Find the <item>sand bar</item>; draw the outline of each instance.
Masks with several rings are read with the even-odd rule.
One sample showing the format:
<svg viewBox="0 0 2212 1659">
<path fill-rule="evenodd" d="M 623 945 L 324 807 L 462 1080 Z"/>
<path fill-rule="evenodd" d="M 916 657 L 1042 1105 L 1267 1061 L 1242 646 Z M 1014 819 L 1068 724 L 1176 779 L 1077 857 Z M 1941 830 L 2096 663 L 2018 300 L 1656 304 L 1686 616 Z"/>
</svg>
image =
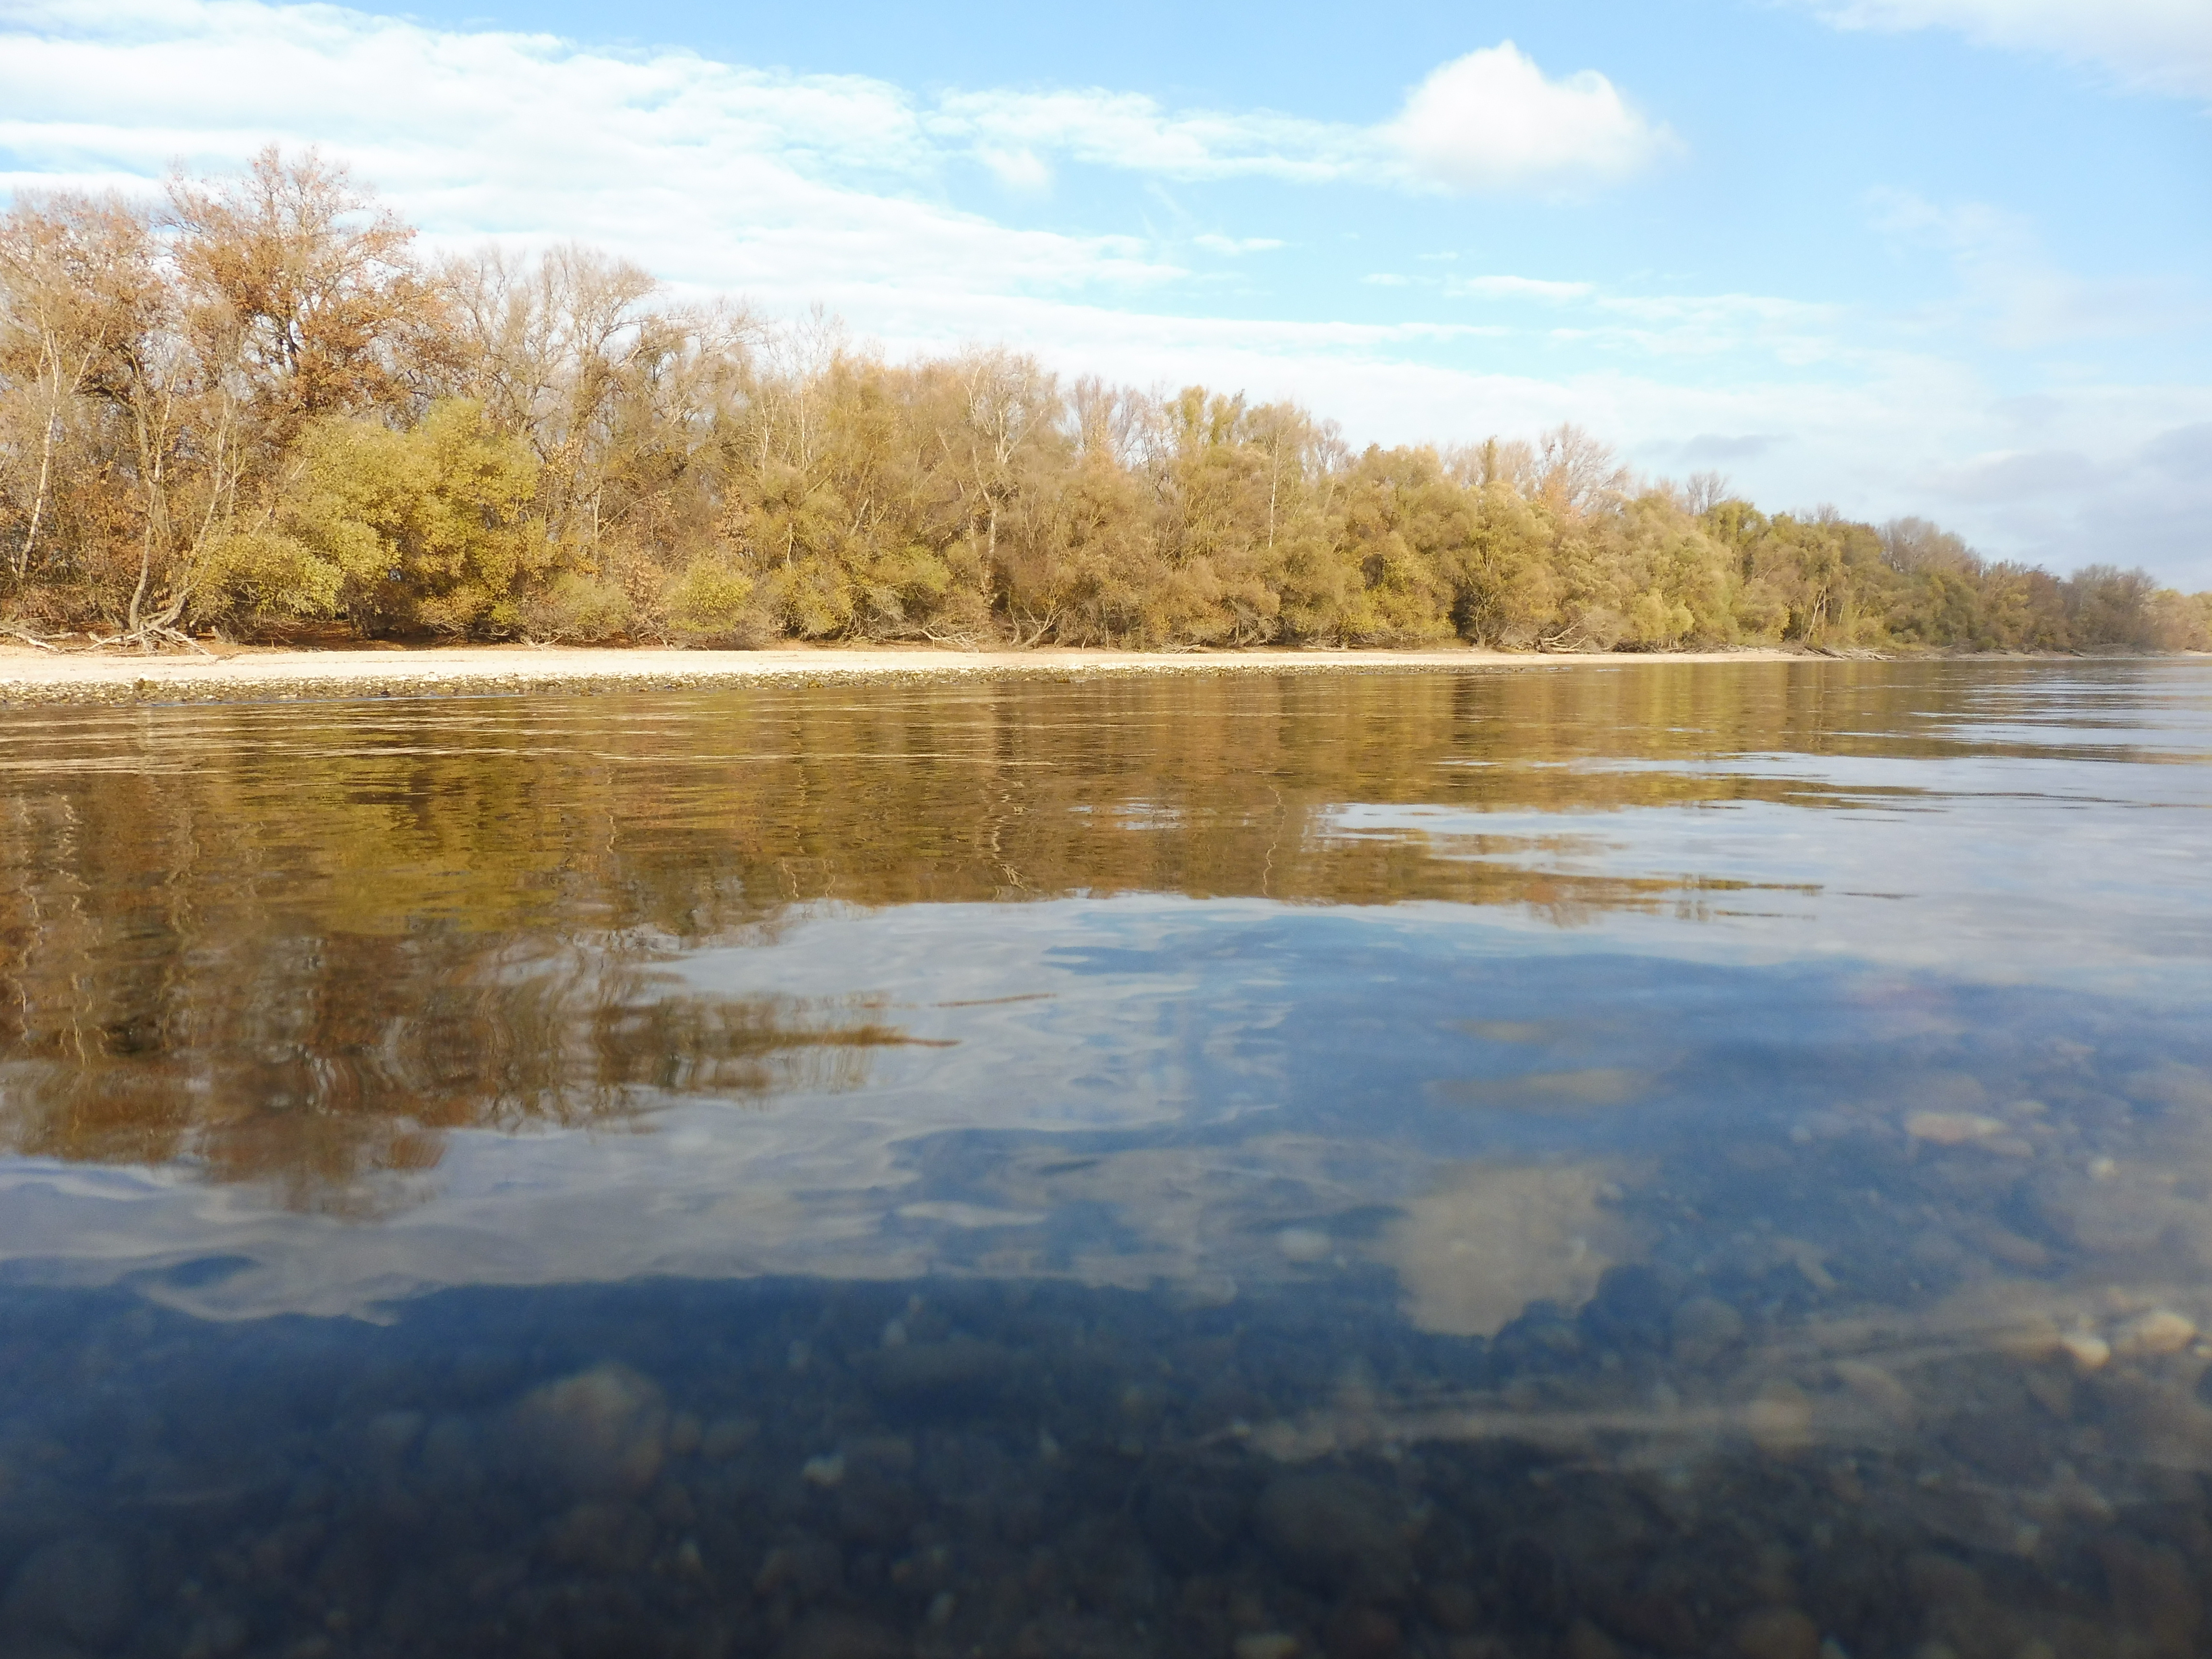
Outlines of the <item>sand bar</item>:
<svg viewBox="0 0 2212 1659">
<path fill-rule="evenodd" d="M 515 695 L 627 690 L 726 688 L 752 684 L 817 684 L 987 676 L 1049 679 L 1214 673 L 1386 673 L 1498 667 L 1632 666 L 1662 661 L 1808 660 L 1800 653 L 1774 650 L 1619 655 L 1539 655 L 1456 647 L 1421 650 L 1269 649 L 1167 652 L 1050 649 L 974 653 L 938 648 L 790 648 L 750 651 L 504 646 L 475 646 L 412 649 L 225 650 L 217 655 L 44 652 L 26 646 L 0 649 L 0 707 L 57 704 L 150 704 Z"/>
</svg>

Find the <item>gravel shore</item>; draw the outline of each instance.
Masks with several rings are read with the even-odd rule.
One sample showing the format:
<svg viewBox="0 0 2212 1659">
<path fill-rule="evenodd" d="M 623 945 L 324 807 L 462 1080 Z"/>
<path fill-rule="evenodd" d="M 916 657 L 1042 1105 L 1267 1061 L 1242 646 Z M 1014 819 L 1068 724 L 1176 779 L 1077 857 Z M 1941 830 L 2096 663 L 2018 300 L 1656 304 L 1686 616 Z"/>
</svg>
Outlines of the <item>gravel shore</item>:
<svg viewBox="0 0 2212 1659">
<path fill-rule="evenodd" d="M 337 700 L 394 696 L 460 696 L 732 687 L 745 684 L 994 677 L 1042 678 L 1208 673 L 1388 673 L 1482 667 L 1558 668 L 1570 664 L 1622 665 L 1657 661 L 1792 660 L 1798 653 L 1771 650 L 1627 655 L 1534 655 L 1457 647 L 1427 650 L 1258 650 L 1149 653 L 1102 650 L 962 652 L 953 650 L 811 648 L 730 651 L 494 646 L 415 649 L 226 650 L 216 655 L 58 653 L 22 647 L 0 649 L 0 706 Z"/>
</svg>

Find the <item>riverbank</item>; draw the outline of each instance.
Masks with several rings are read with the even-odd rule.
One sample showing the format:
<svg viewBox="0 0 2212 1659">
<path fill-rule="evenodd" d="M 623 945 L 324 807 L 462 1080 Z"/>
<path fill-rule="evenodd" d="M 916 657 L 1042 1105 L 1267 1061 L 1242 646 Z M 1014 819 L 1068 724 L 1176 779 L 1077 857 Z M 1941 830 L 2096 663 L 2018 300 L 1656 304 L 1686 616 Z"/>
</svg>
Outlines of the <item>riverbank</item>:
<svg viewBox="0 0 2212 1659">
<path fill-rule="evenodd" d="M 805 647 L 744 651 L 470 645 L 404 649 L 225 649 L 218 655 L 56 653 L 21 646 L 0 650 L 0 707 L 106 703 L 148 704 L 577 693 L 623 690 L 719 688 L 747 684 L 998 678 L 1143 677 L 1203 673 L 1389 673 L 1484 667 L 1556 669 L 1575 665 L 1806 660 L 1804 653 L 1768 648 L 1709 653 L 1568 655 L 1495 652 L 1465 647 L 1407 650 L 1266 649 L 1171 652 L 1058 649 L 975 652 L 935 648 Z"/>
</svg>

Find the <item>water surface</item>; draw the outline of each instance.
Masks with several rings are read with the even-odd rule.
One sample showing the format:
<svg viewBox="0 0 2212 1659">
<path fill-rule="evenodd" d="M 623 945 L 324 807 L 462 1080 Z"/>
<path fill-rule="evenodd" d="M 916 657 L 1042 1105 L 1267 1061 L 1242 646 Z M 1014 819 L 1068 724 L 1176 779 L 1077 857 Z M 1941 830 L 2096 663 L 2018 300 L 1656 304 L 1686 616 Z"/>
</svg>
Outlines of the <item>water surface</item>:
<svg viewBox="0 0 2212 1659">
<path fill-rule="evenodd" d="M 1753 1656 L 2184 1655 L 2212 1644 L 2212 670 L 2193 664 L 1716 664 L 1514 668 L 1406 676 L 1042 683 L 46 713 L 0 720 L 0 1638 L 24 1655 L 671 1655 Z"/>
</svg>

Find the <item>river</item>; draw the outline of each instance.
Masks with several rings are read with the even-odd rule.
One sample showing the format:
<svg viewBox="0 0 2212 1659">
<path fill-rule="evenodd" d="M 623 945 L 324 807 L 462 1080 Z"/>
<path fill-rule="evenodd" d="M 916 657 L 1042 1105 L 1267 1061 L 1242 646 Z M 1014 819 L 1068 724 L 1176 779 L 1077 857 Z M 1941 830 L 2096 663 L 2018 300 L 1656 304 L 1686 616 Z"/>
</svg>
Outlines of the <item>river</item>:
<svg viewBox="0 0 2212 1659">
<path fill-rule="evenodd" d="M 1022 681 L 0 714 L 0 1644 L 28 1656 L 1209 1656 L 1209 1659 L 2022 1658 L 2201 1654 L 2212 1638 L 2212 677 L 2201 662 L 1626 662 L 1398 674 Z"/>
</svg>

